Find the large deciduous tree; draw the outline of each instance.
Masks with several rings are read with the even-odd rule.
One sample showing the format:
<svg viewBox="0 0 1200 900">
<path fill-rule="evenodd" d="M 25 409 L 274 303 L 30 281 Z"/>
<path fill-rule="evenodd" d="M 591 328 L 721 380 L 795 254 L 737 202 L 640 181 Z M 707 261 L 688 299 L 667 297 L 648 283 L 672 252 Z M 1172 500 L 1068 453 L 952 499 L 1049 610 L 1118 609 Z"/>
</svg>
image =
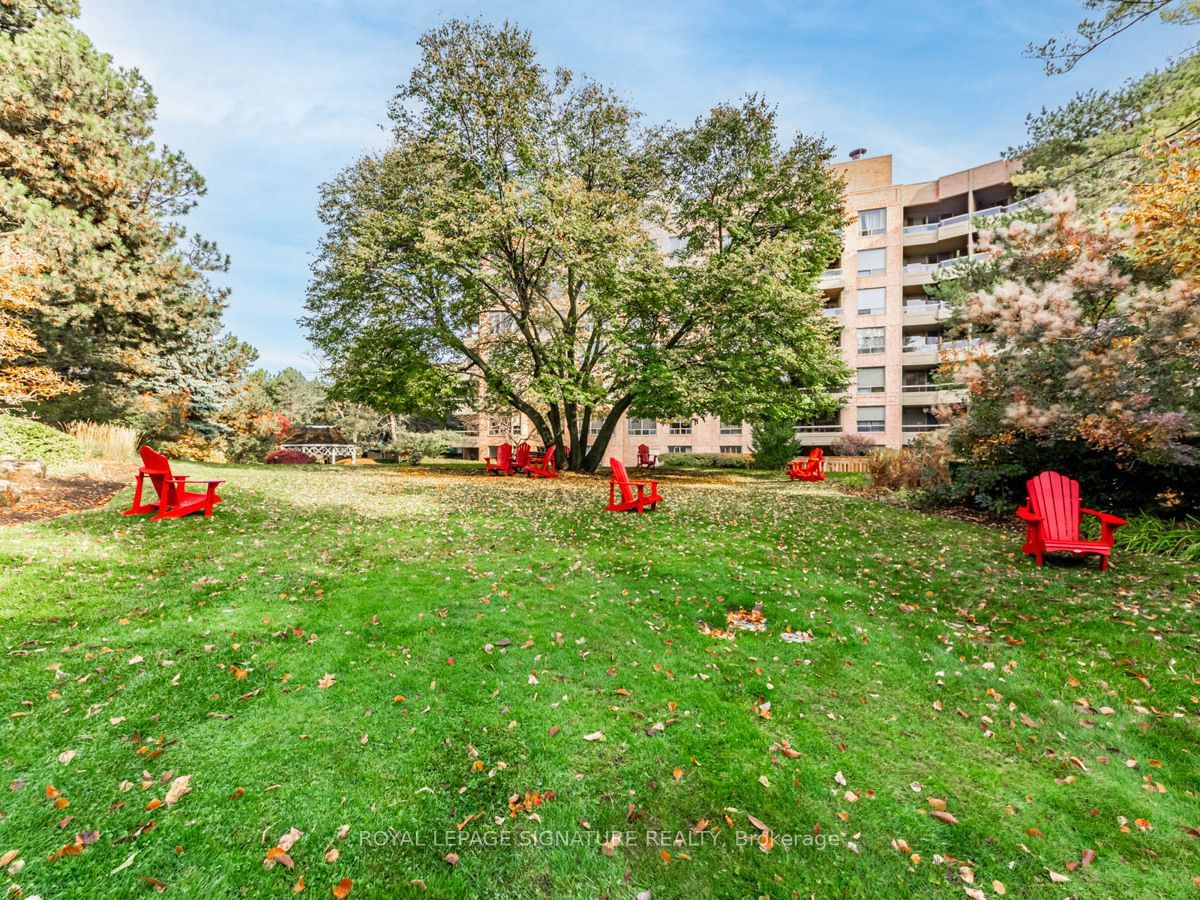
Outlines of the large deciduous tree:
<svg viewBox="0 0 1200 900">
<path fill-rule="evenodd" d="M 320 215 L 327 228 L 313 272 L 305 321 L 312 340 L 327 356 L 338 394 L 408 413 L 445 412 L 465 401 L 484 411 L 518 410 L 529 418 L 545 445 L 570 446 L 566 464 L 594 471 L 622 413 L 679 418 L 715 413 L 725 418 L 810 417 L 831 412 L 847 375 L 835 346 L 836 327 L 821 316 L 816 278 L 841 245 L 842 185 L 824 168 L 831 151 L 822 141 L 801 136 L 787 149 L 779 147 L 773 110 L 757 98 L 717 108 L 688 128 L 639 131 L 636 114 L 609 90 L 562 70 L 549 74 L 538 64 L 527 31 L 455 20 L 422 36 L 421 60 L 390 106 L 395 135 L 391 146 L 352 165 L 324 188 Z"/>
<path fill-rule="evenodd" d="M 222 366 L 182 359 L 215 354 L 225 294 L 208 283 L 204 273 L 224 268 L 226 260 L 211 243 L 189 238 L 179 221 L 204 191 L 204 181 L 181 154 L 153 143 L 152 129 L 156 100 L 138 71 L 119 69 L 70 21 L 78 12 L 76 0 L 3 0 L 0 4 L 0 231 L 18 239 L 38 265 L 16 277 L 30 281 L 40 303 L 26 309 L 21 319 L 42 348 L 40 362 L 58 377 L 84 389 L 78 394 L 61 396 L 41 412 L 52 418 L 97 417 L 129 411 L 138 393 L 195 397 L 197 381 L 221 374 Z"/>
</svg>

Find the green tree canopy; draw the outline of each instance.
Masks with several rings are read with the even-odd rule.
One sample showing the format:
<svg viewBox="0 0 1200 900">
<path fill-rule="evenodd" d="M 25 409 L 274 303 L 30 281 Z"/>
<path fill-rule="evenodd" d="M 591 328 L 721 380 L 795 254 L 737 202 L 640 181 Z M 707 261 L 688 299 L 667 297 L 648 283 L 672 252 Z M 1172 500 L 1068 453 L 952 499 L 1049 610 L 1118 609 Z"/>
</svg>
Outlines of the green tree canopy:
<svg viewBox="0 0 1200 900">
<path fill-rule="evenodd" d="M 608 89 L 563 70 L 550 74 L 538 64 L 527 31 L 454 20 L 422 36 L 420 62 L 390 107 L 395 137 L 389 149 L 361 160 L 324 187 L 320 214 L 327 230 L 314 267 L 305 320 L 312 341 L 327 355 L 338 392 L 401 412 L 445 412 L 465 399 L 480 410 L 517 409 L 529 417 L 544 443 L 570 447 L 571 467 L 596 469 L 620 415 L 803 418 L 830 412 L 847 375 L 833 340 L 837 328 L 821 316 L 816 278 L 840 245 L 843 188 L 825 166 L 831 151 L 822 141 L 800 136 L 785 150 L 777 140 L 774 110 L 757 98 L 717 108 L 688 128 L 642 131 L 636 113 Z M 654 240 L 685 239 L 669 258 Z"/>
</svg>

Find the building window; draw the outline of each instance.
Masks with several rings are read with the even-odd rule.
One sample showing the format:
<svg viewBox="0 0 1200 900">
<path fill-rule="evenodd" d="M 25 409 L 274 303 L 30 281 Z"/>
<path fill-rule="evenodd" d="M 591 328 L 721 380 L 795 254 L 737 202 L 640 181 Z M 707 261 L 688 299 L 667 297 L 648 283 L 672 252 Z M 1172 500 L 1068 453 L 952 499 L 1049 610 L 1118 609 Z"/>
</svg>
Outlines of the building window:
<svg viewBox="0 0 1200 900">
<path fill-rule="evenodd" d="M 886 248 L 866 250 L 860 250 L 857 255 L 857 275 L 862 276 L 883 275 L 886 271 Z"/>
<path fill-rule="evenodd" d="M 678 420 L 669 423 L 668 430 L 668 434 L 673 436 L 692 435 L 692 426 L 690 421 Z"/>
<path fill-rule="evenodd" d="M 488 434 L 491 436 L 502 435 L 519 435 L 521 432 L 521 420 L 519 415 L 515 415 L 510 417 L 493 416 L 489 417 L 489 421 Z"/>
<path fill-rule="evenodd" d="M 877 209 L 863 210 L 859 212 L 860 230 L 860 235 L 865 236 L 882 234 L 886 232 L 886 208 L 878 208 Z"/>
<path fill-rule="evenodd" d="M 886 307 L 886 289 L 881 287 L 861 288 L 857 290 L 857 310 L 859 315 L 873 315 L 884 314 Z"/>
<path fill-rule="evenodd" d="M 692 447 L 689 445 L 669 445 L 667 449 L 667 453 L 678 454 L 687 454 L 692 452 Z"/>
<path fill-rule="evenodd" d="M 515 331 L 516 327 L 512 316 L 506 312 L 494 312 L 489 313 L 490 328 L 493 333 L 498 334 Z"/>
<path fill-rule="evenodd" d="M 743 431 L 741 423 L 735 424 L 726 423 L 720 420 L 720 435 L 741 435 Z"/>
<path fill-rule="evenodd" d="M 687 237 L 683 236 L 670 236 L 667 240 L 667 250 L 668 254 L 682 253 L 687 250 L 688 242 Z"/>
<path fill-rule="evenodd" d="M 646 418 L 628 418 L 627 423 L 628 435 L 641 435 L 654 436 L 657 432 L 657 424 L 654 419 Z"/>
<path fill-rule="evenodd" d="M 741 455 L 742 451 L 742 445 L 720 445 L 720 453 L 725 454 Z"/>
<path fill-rule="evenodd" d="M 941 334 L 937 330 L 921 333 L 905 333 L 903 343 L 903 352 L 910 353 L 936 352 L 941 346 Z"/>
<path fill-rule="evenodd" d="M 881 406 L 870 406 L 866 407 L 858 407 L 856 412 L 857 418 L 857 432 L 862 433 L 877 433 L 885 431 L 885 408 Z"/>
<path fill-rule="evenodd" d="M 598 418 L 594 417 L 589 422 L 589 435 L 597 435 L 600 431 L 606 419 L 602 417 Z"/>
<path fill-rule="evenodd" d="M 885 389 L 885 369 L 881 367 L 871 367 L 869 368 L 858 368 L 857 373 L 857 393 L 883 393 Z"/>
<path fill-rule="evenodd" d="M 932 369 L 912 370 L 906 369 L 903 374 L 902 390 L 907 391 L 935 390 L 937 386 Z"/>
<path fill-rule="evenodd" d="M 857 352 L 861 354 L 877 354 L 885 352 L 885 327 L 877 327 L 861 328 L 857 330 Z"/>
</svg>

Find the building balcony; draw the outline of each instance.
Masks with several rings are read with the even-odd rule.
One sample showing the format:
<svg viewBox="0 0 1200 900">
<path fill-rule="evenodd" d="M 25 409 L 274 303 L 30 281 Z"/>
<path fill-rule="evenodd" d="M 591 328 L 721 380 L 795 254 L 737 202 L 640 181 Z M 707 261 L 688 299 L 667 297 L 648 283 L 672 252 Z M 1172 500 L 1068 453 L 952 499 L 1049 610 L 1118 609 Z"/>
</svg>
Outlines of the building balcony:
<svg viewBox="0 0 1200 900">
<path fill-rule="evenodd" d="M 827 424 L 811 425 L 799 425 L 794 428 L 797 434 L 841 432 L 842 428 L 841 424 Z"/>
<path fill-rule="evenodd" d="M 828 431 L 804 432 L 797 431 L 796 438 L 797 442 L 802 446 L 827 445 L 834 442 L 843 436 L 845 433 L 841 425 L 831 426 L 832 430 Z"/>
<path fill-rule="evenodd" d="M 963 235 L 977 227 L 982 221 L 1000 216 L 1013 214 L 1042 202 L 1045 194 L 1038 194 L 1007 205 L 998 205 L 977 210 L 973 213 L 964 213 L 943 218 L 939 222 L 905 226 L 903 230 L 903 242 L 905 246 L 925 244 Z"/>
<path fill-rule="evenodd" d="M 915 434 L 928 432 L 938 430 L 947 427 L 947 423 L 935 422 L 923 422 L 925 423 L 902 424 L 902 432 L 905 434 Z"/>
<path fill-rule="evenodd" d="M 912 366 L 921 364 L 934 365 L 939 361 L 939 354 L 943 351 L 968 350 L 980 347 L 984 342 L 980 339 L 945 340 L 917 337 L 906 337 L 902 347 L 903 365 Z"/>
<path fill-rule="evenodd" d="M 823 287 L 833 286 L 837 283 L 840 283 L 843 277 L 843 269 L 839 268 L 831 268 L 823 271 L 819 278 L 819 284 Z"/>
<path fill-rule="evenodd" d="M 944 319 L 948 311 L 947 304 L 935 301 L 923 301 L 919 302 L 906 302 L 902 308 L 904 325 L 929 325 L 938 323 Z"/>
<path fill-rule="evenodd" d="M 939 384 L 930 383 L 917 385 L 904 384 L 901 388 L 901 404 L 905 406 L 933 406 L 959 402 L 963 399 L 962 395 L 963 385 L 959 384 Z"/>
<path fill-rule="evenodd" d="M 826 307 L 822 309 L 822 315 L 826 317 L 842 317 L 843 313 L 843 308 L 839 306 L 840 307 Z"/>
</svg>

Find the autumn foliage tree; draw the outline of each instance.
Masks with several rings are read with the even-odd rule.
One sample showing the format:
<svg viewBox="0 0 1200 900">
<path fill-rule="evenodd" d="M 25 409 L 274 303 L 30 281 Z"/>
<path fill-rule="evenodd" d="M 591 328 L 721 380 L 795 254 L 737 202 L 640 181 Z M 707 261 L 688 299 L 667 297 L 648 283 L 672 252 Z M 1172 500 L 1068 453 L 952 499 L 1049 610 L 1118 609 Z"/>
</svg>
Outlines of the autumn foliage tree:
<svg viewBox="0 0 1200 900">
<path fill-rule="evenodd" d="M 1001 251 L 991 287 L 970 293 L 959 312 L 958 327 L 985 339 L 984 350 L 946 364 L 948 378 L 966 383 L 970 402 L 955 419 L 950 438 L 983 496 L 1008 502 L 1020 480 L 1046 467 L 1087 479 L 1099 495 L 1122 494 L 1125 503 L 1151 504 L 1157 491 L 1171 491 L 1179 505 L 1200 506 L 1200 290 L 1186 282 L 1156 283 L 1131 264 L 1129 244 L 1119 232 L 1086 225 L 1077 217 L 1074 195 L 1052 192 L 1040 220 L 1017 219 L 981 234 L 981 247 Z"/>
<path fill-rule="evenodd" d="M 1134 252 L 1141 264 L 1160 268 L 1194 284 L 1200 284 L 1200 132 L 1193 131 L 1181 135 L 1175 139 L 1148 144 L 1141 154 L 1148 164 L 1148 177 L 1134 185 L 1130 191 L 1123 221 L 1133 229 Z"/>
</svg>

